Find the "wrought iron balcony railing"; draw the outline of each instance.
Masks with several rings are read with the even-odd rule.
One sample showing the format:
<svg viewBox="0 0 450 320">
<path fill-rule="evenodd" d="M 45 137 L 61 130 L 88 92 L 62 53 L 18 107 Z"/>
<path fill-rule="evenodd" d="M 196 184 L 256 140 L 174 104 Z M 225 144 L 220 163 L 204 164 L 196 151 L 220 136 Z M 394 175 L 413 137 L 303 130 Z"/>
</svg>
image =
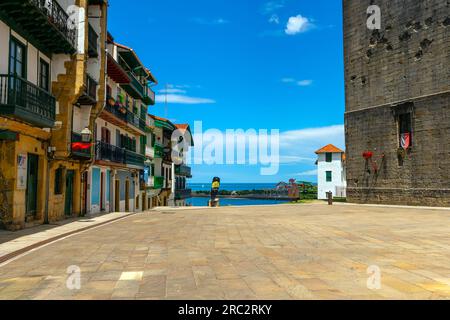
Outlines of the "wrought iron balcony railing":
<svg viewBox="0 0 450 320">
<path fill-rule="evenodd" d="M 77 42 L 77 31 L 74 19 L 72 19 L 63 7 L 55 0 L 2 0 L 0 6 L 0 14 L 8 23 L 12 23 L 24 31 L 28 39 L 34 42 L 43 50 L 51 53 L 72 54 L 76 52 Z"/>
<path fill-rule="evenodd" d="M 20 119 L 38 127 L 52 127 L 54 126 L 56 110 L 56 99 L 48 92 L 26 80 L 16 75 L 0 75 L 0 114 Z"/>
<path fill-rule="evenodd" d="M 144 132 L 146 132 L 147 128 L 145 120 L 140 117 L 129 110 L 127 108 L 118 106 L 112 106 L 106 103 L 105 110 L 108 112 L 112 114 L 121 120 L 128 123 L 132 125 L 138 129 Z"/>
<path fill-rule="evenodd" d="M 96 145 L 96 160 L 101 160 L 110 161 L 116 163 L 124 164 L 125 162 L 125 150 L 121 148 L 112 145 L 99 141 L 98 141 Z"/>
<path fill-rule="evenodd" d="M 144 168 L 145 156 L 136 153 L 126 149 L 115 146 L 99 141 L 96 144 L 96 160 L 101 160 L 108 161 L 120 164 L 126 164 L 140 167 Z"/>
</svg>

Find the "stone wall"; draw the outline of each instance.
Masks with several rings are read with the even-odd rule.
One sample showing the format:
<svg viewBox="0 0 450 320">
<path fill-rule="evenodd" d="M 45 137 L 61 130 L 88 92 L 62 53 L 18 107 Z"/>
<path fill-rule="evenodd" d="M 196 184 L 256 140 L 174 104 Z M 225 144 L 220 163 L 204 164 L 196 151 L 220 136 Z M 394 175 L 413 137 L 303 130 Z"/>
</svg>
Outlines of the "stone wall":
<svg viewBox="0 0 450 320">
<path fill-rule="evenodd" d="M 419 1 L 411 0 L 391 0 L 377 1 L 345 0 L 344 6 L 345 69 L 346 77 L 346 127 L 348 198 L 349 202 L 444 206 L 450 206 L 450 30 L 449 21 L 450 5 L 448 1 L 436 0 Z M 399 131 L 396 113 L 399 108 L 408 108 L 412 115 L 412 127 L 413 145 L 404 158 L 399 156 Z M 380 6 L 382 13 L 382 29 L 378 31 L 369 30 L 366 25 L 367 16 L 366 11 L 371 3 Z M 370 150 L 374 155 L 372 160 L 366 161 L 361 154 Z"/>
<path fill-rule="evenodd" d="M 450 90 L 450 1 L 440 0 L 344 0 L 344 32 L 346 96 L 346 105 L 347 111 L 352 111 L 438 93 Z M 382 19 L 381 30 L 369 30 L 366 25 L 367 17 L 367 9 L 372 3 L 381 7 Z"/>
</svg>

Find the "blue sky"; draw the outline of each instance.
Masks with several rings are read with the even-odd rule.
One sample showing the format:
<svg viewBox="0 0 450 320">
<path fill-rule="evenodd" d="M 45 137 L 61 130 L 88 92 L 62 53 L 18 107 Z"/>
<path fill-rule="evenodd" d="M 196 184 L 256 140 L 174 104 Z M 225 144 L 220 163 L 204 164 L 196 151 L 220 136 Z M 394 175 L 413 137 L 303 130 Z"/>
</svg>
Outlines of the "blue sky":
<svg viewBox="0 0 450 320">
<path fill-rule="evenodd" d="M 191 123 L 202 120 L 204 130 L 213 128 L 223 131 L 230 129 L 279 129 L 281 133 L 281 161 L 279 173 L 274 176 L 260 176 L 260 166 L 246 165 L 193 165 L 194 182 L 209 182 L 213 176 L 221 176 L 227 182 L 277 182 L 293 178 L 315 182 L 315 150 L 331 142 L 344 149 L 344 95 L 341 0 L 318 1 L 298 0 L 242 0 L 238 1 L 222 0 L 168 0 L 162 1 L 110 0 L 109 29 L 117 42 L 133 47 L 143 61 L 152 71 L 160 83 L 155 89 L 158 95 L 158 104 L 150 108 L 150 113 L 170 119 L 178 123 Z M 167 110 L 162 102 L 167 88 L 169 102 Z"/>
</svg>

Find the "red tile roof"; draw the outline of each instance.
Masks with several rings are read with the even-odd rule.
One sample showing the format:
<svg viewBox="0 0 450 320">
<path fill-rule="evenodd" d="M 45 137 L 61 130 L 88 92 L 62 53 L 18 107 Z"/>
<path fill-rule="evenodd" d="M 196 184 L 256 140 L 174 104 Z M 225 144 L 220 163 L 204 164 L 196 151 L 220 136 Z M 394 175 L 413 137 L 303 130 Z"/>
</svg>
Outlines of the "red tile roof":
<svg viewBox="0 0 450 320">
<path fill-rule="evenodd" d="M 331 144 L 328 145 L 320 149 L 315 152 L 316 154 L 331 153 L 345 153 L 344 151 Z"/>
<path fill-rule="evenodd" d="M 178 129 L 182 130 L 186 130 L 190 127 L 189 126 L 188 124 L 175 124 L 175 127 Z"/>
</svg>

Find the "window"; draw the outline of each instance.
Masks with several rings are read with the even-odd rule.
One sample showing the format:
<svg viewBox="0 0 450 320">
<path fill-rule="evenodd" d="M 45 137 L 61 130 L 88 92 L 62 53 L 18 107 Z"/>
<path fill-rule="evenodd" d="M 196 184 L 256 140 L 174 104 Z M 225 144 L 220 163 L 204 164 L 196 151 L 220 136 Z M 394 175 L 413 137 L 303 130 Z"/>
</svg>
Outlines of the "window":
<svg viewBox="0 0 450 320">
<path fill-rule="evenodd" d="M 332 171 L 327 171 L 326 174 L 326 182 L 332 182 Z"/>
<path fill-rule="evenodd" d="M 40 59 L 39 85 L 40 87 L 41 88 L 48 92 L 49 90 L 49 71 L 50 69 L 49 64 L 42 59 Z"/>
<path fill-rule="evenodd" d="M 109 130 L 107 128 L 103 127 L 102 126 L 101 133 L 101 140 L 103 143 L 110 144 L 111 142 L 111 134 Z"/>
<path fill-rule="evenodd" d="M 327 163 L 331 163 L 332 162 L 333 154 L 331 153 L 326 153 L 326 161 Z"/>
<path fill-rule="evenodd" d="M 62 178 L 63 174 L 63 170 L 62 168 L 58 168 L 55 172 L 54 190 L 54 194 L 57 195 L 62 195 L 63 191 L 62 189 L 63 185 Z"/>
<path fill-rule="evenodd" d="M 15 74 L 19 76 L 19 77 L 26 78 L 26 47 L 14 38 L 11 38 L 10 47 L 10 74 Z"/>
<path fill-rule="evenodd" d="M 403 113 L 405 114 L 400 114 L 398 118 L 399 125 L 399 147 L 403 147 L 406 149 L 412 146 L 413 145 L 412 128 L 412 114 L 410 113 Z"/>
</svg>

